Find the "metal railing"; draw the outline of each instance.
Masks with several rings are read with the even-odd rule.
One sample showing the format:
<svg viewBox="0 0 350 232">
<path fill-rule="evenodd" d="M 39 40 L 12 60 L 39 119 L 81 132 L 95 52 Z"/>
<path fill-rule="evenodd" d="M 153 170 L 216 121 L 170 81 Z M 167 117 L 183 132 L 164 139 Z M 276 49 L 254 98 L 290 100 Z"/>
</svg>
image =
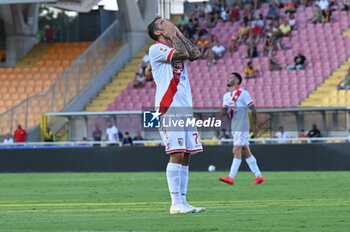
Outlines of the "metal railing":
<svg viewBox="0 0 350 232">
<path fill-rule="evenodd" d="M 0 134 L 5 134 L 13 131 L 17 124 L 21 124 L 25 128 L 30 128 L 40 123 L 40 116 L 46 112 L 57 112 L 61 110 L 92 80 L 111 59 L 116 53 L 121 42 L 121 36 L 120 23 L 116 19 L 106 30 L 78 59 L 74 61 L 56 81 L 43 94 L 31 96 L 9 110 L 0 115 Z"/>
<path fill-rule="evenodd" d="M 97 146 L 105 147 L 111 145 L 110 141 L 69 141 L 65 142 L 27 142 L 23 143 L 3 144 L 0 143 L 0 149 L 13 148 L 23 149 L 24 148 L 50 148 L 73 147 L 78 147 L 82 146 L 87 147 Z M 289 141 L 282 144 L 289 144 L 312 143 L 318 142 L 325 143 L 339 143 L 350 142 L 350 137 L 325 137 L 321 138 L 286 138 L 282 140 Z M 232 145 L 233 139 L 222 139 L 218 140 L 211 140 L 213 141 L 205 140 L 202 141 L 203 145 Z M 261 139 L 249 139 L 249 142 L 257 144 L 257 143 L 264 144 L 281 144 L 278 138 L 265 138 Z M 162 140 L 139 140 L 137 141 L 133 141 L 133 144 L 136 145 L 157 146 L 164 145 Z M 122 143 L 118 141 L 118 142 L 112 144 L 122 146 Z"/>
</svg>

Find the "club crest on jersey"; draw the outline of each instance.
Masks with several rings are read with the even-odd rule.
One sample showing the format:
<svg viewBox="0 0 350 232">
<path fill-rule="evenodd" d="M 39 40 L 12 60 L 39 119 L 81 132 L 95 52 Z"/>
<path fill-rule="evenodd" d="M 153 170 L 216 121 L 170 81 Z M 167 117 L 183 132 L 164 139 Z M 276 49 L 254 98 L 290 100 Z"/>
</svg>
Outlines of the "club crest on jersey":
<svg viewBox="0 0 350 232">
<path fill-rule="evenodd" d="M 173 73 L 177 76 L 180 76 L 182 72 L 184 69 L 184 65 L 183 61 L 173 61 L 172 64 Z"/>
<path fill-rule="evenodd" d="M 162 47 L 159 47 L 159 49 L 158 50 L 162 52 L 167 52 L 165 51 L 169 50 Z"/>
<path fill-rule="evenodd" d="M 183 138 L 178 138 L 178 142 L 180 146 L 183 146 Z"/>
</svg>

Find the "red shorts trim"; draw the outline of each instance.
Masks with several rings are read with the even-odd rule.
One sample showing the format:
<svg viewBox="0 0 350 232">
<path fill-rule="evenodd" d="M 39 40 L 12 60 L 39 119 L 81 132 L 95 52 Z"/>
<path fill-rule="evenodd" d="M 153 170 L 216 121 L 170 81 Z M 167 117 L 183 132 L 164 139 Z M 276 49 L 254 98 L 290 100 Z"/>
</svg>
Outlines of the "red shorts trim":
<svg viewBox="0 0 350 232">
<path fill-rule="evenodd" d="M 174 150 L 170 150 L 166 151 L 166 153 L 170 153 L 181 152 L 185 152 L 188 150 L 184 149 L 172 149 Z"/>
<path fill-rule="evenodd" d="M 187 150 L 185 151 L 191 153 L 192 152 L 203 151 L 203 149 L 198 149 L 194 150 Z"/>
</svg>

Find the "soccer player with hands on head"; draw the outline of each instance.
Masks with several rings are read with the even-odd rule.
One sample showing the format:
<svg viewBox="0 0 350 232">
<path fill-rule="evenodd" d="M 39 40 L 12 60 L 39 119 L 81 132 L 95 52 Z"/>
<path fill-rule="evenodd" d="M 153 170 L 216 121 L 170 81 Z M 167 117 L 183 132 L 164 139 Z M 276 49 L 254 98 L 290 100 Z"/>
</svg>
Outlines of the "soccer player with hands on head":
<svg viewBox="0 0 350 232">
<path fill-rule="evenodd" d="M 152 72 L 156 85 L 155 108 L 159 110 L 160 118 L 177 111 L 180 107 L 192 111 L 192 98 L 190 84 L 185 62 L 195 60 L 200 57 L 200 52 L 198 48 L 179 31 L 177 27 L 168 20 L 157 17 L 148 26 L 148 35 L 157 42 L 151 46 L 149 50 L 150 63 L 152 67 Z M 198 132 L 196 128 L 189 128 L 185 127 L 174 130 L 170 130 L 161 125 L 159 131 L 165 146 L 165 151 L 170 157 L 166 170 L 167 181 L 172 202 L 170 209 L 170 214 L 203 212 L 206 208 L 195 207 L 187 203 L 186 199 L 188 180 L 189 164 L 191 155 L 203 151 Z"/>
</svg>

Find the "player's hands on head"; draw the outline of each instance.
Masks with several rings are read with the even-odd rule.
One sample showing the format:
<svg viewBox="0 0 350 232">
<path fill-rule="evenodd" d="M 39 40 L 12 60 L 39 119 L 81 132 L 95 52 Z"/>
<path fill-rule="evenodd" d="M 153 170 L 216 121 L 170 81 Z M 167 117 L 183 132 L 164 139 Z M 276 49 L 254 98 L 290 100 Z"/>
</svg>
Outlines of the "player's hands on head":
<svg viewBox="0 0 350 232">
<path fill-rule="evenodd" d="M 176 32 L 174 26 L 170 21 L 166 21 L 166 23 L 164 23 L 164 27 L 163 36 L 169 39 L 170 39 L 176 36 Z"/>
</svg>

